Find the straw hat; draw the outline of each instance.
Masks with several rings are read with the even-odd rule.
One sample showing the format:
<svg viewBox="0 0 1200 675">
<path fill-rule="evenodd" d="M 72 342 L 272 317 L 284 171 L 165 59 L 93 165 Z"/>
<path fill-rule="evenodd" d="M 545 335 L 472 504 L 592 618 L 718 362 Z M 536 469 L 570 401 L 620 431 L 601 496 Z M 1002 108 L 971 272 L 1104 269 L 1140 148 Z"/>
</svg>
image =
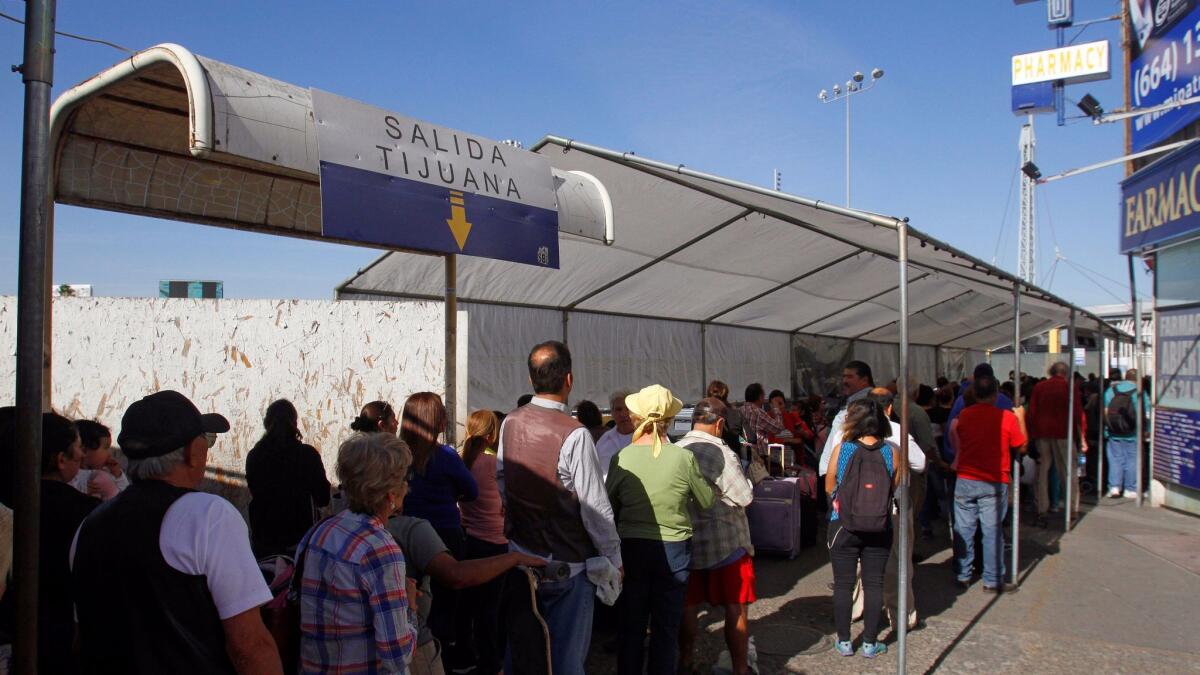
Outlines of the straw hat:
<svg viewBox="0 0 1200 675">
<path fill-rule="evenodd" d="M 655 384 L 646 387 L 636 393 L 626 396 L 625 401 L 628 410 L 635 416 L 644 420 L 635 431 L 633 436 L 634 440 L 641 437 L 649 428 L 653 428 L 653 424 L 673 417 L 679 413 L 683 406 L 682 402 L 667 389 L 660 385 Z M 655 433 L 653 456 L 657 457 L 661 451 L 661 437 Z"/>
</svg>

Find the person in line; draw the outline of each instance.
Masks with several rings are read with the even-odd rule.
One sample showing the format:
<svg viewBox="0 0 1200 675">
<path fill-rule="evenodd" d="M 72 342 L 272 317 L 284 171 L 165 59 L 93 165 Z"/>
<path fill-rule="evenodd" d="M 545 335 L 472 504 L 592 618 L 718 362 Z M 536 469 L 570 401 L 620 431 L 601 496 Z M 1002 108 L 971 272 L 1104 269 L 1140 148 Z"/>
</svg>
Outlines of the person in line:
<svg viewBox="0 0 1200 675">
<path fill-rule="evenodd" d="M 697 403 L 693 411 L 693 429 L 677 443 L 693 454 L 701 473 L 719 496 L 708 510 L 700 509 L 694 501 L 688 504 L 693 527 L 692 554 L 680 641 L 680 672 L 691 673 L 696 638 L 699 632 L 698 611 L 701 603 L 707 603 L 724 614 L 724 638 L 731 657 L 733 675 L 746 675 L 748 666 L 748 606 L 756 600 L 753 558 L 754 554 L 745 509 L 753 500 L 753 486 L 743 472 L 738 458 L 723 439 L 727 411 L 724 403 L 717 398 L 706 398 Z"/>
<path fill-rule="evenodd" d="M 997 593 L 1016 590 L 1016 586 L 1005 584 L 1003 523 L 1008 507 L 1008 489 L 1011 482 L 1012 452 L 1023 452 L 1026 441 L 1018 415 L 995 406 L 999 386 L 994 377 L 985 375 L 975 379 L 973 387 L 975 403 L 963 410 L 951 430 L 958 451 L 955 462 L 957 474 L 954 502 L 954 543 L 957 584 L 964 589 L 970 587 L 975 558 L 975 534 L 977 526 L 983 531 L 983 588 L 985 592 Z"/>
<path fill-rule="evenodd" d="M 892 445 L 886 442 L 892 430 L 883 407 L 875 400 L 858 398 L 846 407 L 840 443 L 833 451 L 830 461 L 834 469 L 825 475 L 825 490 L 832 495 L 827 541 L 834 575 L 834 614 L 837 636 L 836 649 L 841 656 L 852 656 L 855 652 L 850 633 L 853 588 L 860 568 L 864 600 L 861 654 L 869 659 L 887 652 L 886 645 L 878 640 L 883 604 L 884 575 L 892 545 L 893 529 L 887 513 L 877 508 L 867 511 L 867 506 L 884 504 L 883 509 L 890 512 L 891 495 L 899 478 Z M 859 525 L 857 517 L 860 513 L 871 516 L 870 522 Z"/>
<path fill-rule="evenodd" d="M 466 551 L 466 542 L 462 527 L 459 503 L 473 502 L 478 496 L 478 485 L 460 456 L 451 447 L 438 443 L 439 438 L 446 426 L 446 411 L 440 396 L 431 392 L 419 392 L 408 397 L 403 408 L 400 436 L 411 450 L 413 475 L 408 483 L 408 491 L 403 503 L 404 515 L 428 520 L 456 560 L 463 558 Z M 429 620 L 433 635 L 440 641 L 445 652 L 444 660 L 453 670 L 470 659 L 459 646 L 455 621 L 459 605 L 459 594 L 455 589 L 443 586 L 435 580 L 432 587 L 434 597 Z"/>
<path fill-rule="evenodd" d="M 583 673 L 591 637 L 594 601 L 597 587 L 586 574 L 587 560 L 602 557 L 620 574 L 623 566 L 619 539 L 590 433 L 567 413 L 566 403 L 574 384 L 571 355 L 566 345 L 555 340 L 534 345 L 527 360 L 530 381 L 536 394 L 530 403 L 511 412 L 502 423 L 497 460 L 497 478 L 506 509 L 506 532 L 511 550 L 535 555 L 543 559 L 569 563 L 567 580 L 541 580 L 536 593 L 550 636 L 553 671 L 557 673 Z"/>
<path fill-rule="evenodd" d="M 84 455 L 80 470 L 70 484 L 80 491 L 107 501 L 129 486 L 130 482 L 121 465 L 111 452 L 112 439 L 110 429 L 96 420 L 75 420 L 76 425 Z"/>
<path fill-rule="evenodd" d="M 947 430 L 963 409 L 970 405 L 965 399 L 967 392 L 971 391 L 974 379 L 983 376 L 996 378 L 993 368 L 988 362 L 978 363 L 974 370 L 971 379 L 963 381 L 959 387 L 954 403 L 951 407 L 946 423 Z M 953 462 L 956 449 L 950 435 L 946 434 L 943 441 L 943 455 L 947 462 Z M 1013 410 L 1014 406 L 1013 399 L 999 391 L 995 405 L 1003 410 Z M 1028 399 L 1022 399 L 1027 403 Z M 1022 378 L 1026 377 L 1022 373 Z"/>
<path fill-rule="evenodd" d="M 123 416 L 118 442 L 127 459 L 132 486 L 91 513 L 79 527 L 71 552 L 72 584 L 81 640 L 81 660 L 91 672 L 108 674 L 209 673 L 282 673 L 280 655 L 258 609 L 273 598 L 251 551 L 246 524 L 235 507 L 217 495 L 195 491 L 204 479 L 210 449 L 230 425 L 221 414 L 201 414 L 192 402 L 178 392 L 168 390 L 151 394 L 130 405 Z"/>
<path fill-rule="evenodd" d="M 526 393 L 519 396 L 516 406 L 518 408 L 524 407 L 526 405 L 531 402 L 535 395 Z"/>
<path fill-rule="evenodd" d="M 954 398 L 953 391 L 950 387 L 942 385 L 935 392 L 934 404 L 928 411 L 935 447 L 927 456 L 927 492 L 925 502 L 919 517 L 923 539 L 933 539 L 932 519 L 936 517 L 950 518 L 951 493 L 949 490 L 950 466 L 943 456 L 944 440 L 948 427 L 948 417 Z"/>
<path fill-rule="evenodd" d="M 693 530 L 688 503 L 693 500 L 701 510 L 713 506 L 714 492 L 701 473 L 694 454 L 668 441 L 666 433 L 683 404 L 661 385 L 651 385 L 626 399 L 635 427 L 633 443 L 615 456 L 606 483 L 621 540 L 622 556 L 629 563 L 624 581 L 625 619 L 619 628 L 618 674 L 629 675 L 646 672 L 667 675 L 676 673 L 680 627 L 687 592 Z M 647 666 L 645 638 L 648 623 L 650 627 L 649 657 Z"/>
<path fill-rule="evenodd" d="M 593 438 L 593 442 L 598 442 L 600 438 L 607 430 L 604 424 L 602 415 L 597 405 L 593 401 L 585 400 L 576 405 L 576 417 L 588 430 Z"/>
<path fill-rule="evenodd" d="M 910 475 L 910 482 L 908 518 L 904 525 L 907 529 L 909 542 L 913 541 L 913 521 L 918 498 L 923 498 L 923 493 L 912 487 L 924 479 L 927 461 L 924 449 L 910 434 L 908 438 L 908 467 Z M 892 548 L 885 572 L 884 600 L 886 613 L 889 623 L 895 628 L 899 609 L 898 569 L 899 562 L 898 537 L 893 537 Z M 873 388 L 868 395 L 869 399 L 874 400 L 883 410 L 888 419 L 891 432 L 888 442 L 895 457 L 900 453 L 898 440 L 901 436 L 901 426 L 894 418 L 896 412 L 894 408 L 895 395 L 889 389 Z M 911 580 L 913 579 L 912 550 L 910 546 L 910 558 L 904 562 L 907 567 L 907 577 L 911 583 L 907 586 L 908 629 L 913 630 L 919 620 Z M 862 616 L 864 597 L 856 586 L 854 617 Z M 898 509 L 892 513 L 892 529 L 894 533 L 901 525 Z M 909 405 L 911 415 L 912 409 L 918 406 Z"/>
<path fill-rule="evenodd" d="M 74 673 L 78 671 L 74 650 L 75 620 L 73 614 L 68 554 L 72 540 L 81 522 L 101 504 L 98 499 L 82 493 L 71 484 L 81 469 L 83 454 L 76 425 L 70 420 L 54 412 L 45 412 L 42 416 L 42 435 L 39 564 L 38 623 L 38 661 L 42 673 Z"/>
<path fill-rule="evenodd" d="M 841 393 L 846 397 L 843 406 L 835 416 L 829 428 L 819 461 L 818 475 L 827 475 L 830 462 L 834 450 L 842 445 L 842 432 L 845 426 L 846 411 L 851 403 L 867 396 L 874 384 L 873 376 L 870 366 L 862 361 L 855 360 L 847 363 L 843 368 L 841 386 Z"/>
<path fill-rule="evenodd" d="M 278 399 L 268 406 L 263 418 L 264 434 L 246 456 L 246 478 L 251 497 L 249 506 L 252 546 L 256 556 L 293 555 L 300 539 L 317 520 L 318 510 L 330 504 L 331 489 L 319 451 L 312 446 L 303 443 L 298 421 L 298 414 L 293 404 L 285 399 Z"/>
<path fill-rule="evenodd" d="M 771 437 L 785 431 L 782 418 L 777 415 L 775 411 L 766 409 L 766 397 L 763 385 L 759 383 L 752 383 L 745 389 L 745 403 L 742 407 L 742 427 L 744 439 L 754 447 L 753 456 L 745 458 L 753 462 L 757 458 L 765 458 L 769 465 L 768 450 L 768 442 Z"/>
<path fill-rule="evenodd" d="M 789 409 L 787 400 L 782 391 L 777 389 L 772 391 L 768 397 L 768 403 L 774 416 L 781 421 L 784 430 L 771 436 L 769 440 L 773 443 L 781 443 L 791 447 L 793 454 L 793 460 L 790 464 L 804 464 L 804 448 L 814 441 L 815 435 L 797 412 Z"/>
<path fill-rule="evenodd" d="M 596 443 L 596 452 L 602 476 L 606 480 L 612 458 L 621 450 L 631 443 L 634 429 L 633 423 L 624 399 L 633 392 L 624 388 L 610 394 L 610 404 L 611 416 L 615 424 L 612 428 L 607 430 Z"/>
<path fill-rule="evenodd" d="M 1067 379 L 1070 367 L 1060 360 L 1049 367 L 1049 377 L 1034 387 L 1027 406 L 1029 433 L 1034 439 L 1039 457 L 1036 497 L 1037 517 L 1035 524 L 1045 527 L 1047 523 L 1046 514 L 1055 512 L 1050 506 L 1049 484 L 1051 467 L 1055 468 L 1065 497 L 1068 480 L 1072 481 L 1072 504 L 1068 505 L 1074 519 L 1079 503 L 1078 475 L 1070 462 L 1069 444 L 1080 440 L 1082 452 L 1087 453 L 1086 432 L 1081 393 L 1076 389 L 1071 415 L 1074 419 L 1074 439 L 1067 439 L 1068 401 L 1070 397 Z"/>
<path fill-rule="evenodd" d="M 1137 416 L 1141 415 L 1145 419 L 1147 407 L 1145 393 L 1140 399 L 1137 390 L 1138 373 L 1136 369 L 1129 369 L 1125 374 L 1124 380 L 1114 381 L 1104 394 L 1105 436 L 1107 440 L 1106 452 L 1108 461 L 1108 482 L 1110 486 L 1108 496 L 1112 498 L 1136 498 L 1138 491 L 1136 470 L 1137 462 Z"/>
<path fill-rule="evenodd" d="M 708 384 L 705 394 L 706 398 L 715 398 L 721 401 L 726 407 L 726 411 L 723 439 L 728 447 L 734 450 L 736 454 L 740 454 L 742 446 L 740 436 L 743 425 L 741 411 L 729 402 L 728 397 L 730 389 L 724 381 L 714 380 Z"/>
<path fill-rule="evenodd" d="M 470 414 L 467 423 L 467 440 L 463 443 L 462 459 L 478 486 L 478 499 L 460 504 L 465 537 L 465 560 L 475 560 L 508 554 L 508 540 L 504 534 L 504 511 L 496 479 L 496 447 L 499 437 L 499 421 L 490 410 L 478 410 Z M 500 608 L 504 581 L 501 577 L 463 593 L 457 620 L 457 634 L 469 642 L 475 663 L 481 672 L 493 675 L 502 667 L 507 633 L 501 620 Z"/>
<path fill-rule="evenodd" d="M 382 401 L 373 401 L 366 404 L 362 409 L 359 415 L 350 425 L 351 430 L 365 433 L 381 432 L 395 435 L 399 429 L 399 421 L 393 408 L 389 403 Z"/>
<path fill-rule="evenodd" d="M 411 458 L 407 445 L 395 435 L 359 432 L 349 437 L 338 449 L 336 471 L 348 508 L 318 523 L 304 535 L 297 552 L 300 587 L 301 629 L 300 667 L 301 673 L 406 673 L 416 647 L 417 623 L 414 612 L 415 582 L 406 576 L 406 563 L 402 551 L 385 525 L 402 504 Z"/>
</svg>

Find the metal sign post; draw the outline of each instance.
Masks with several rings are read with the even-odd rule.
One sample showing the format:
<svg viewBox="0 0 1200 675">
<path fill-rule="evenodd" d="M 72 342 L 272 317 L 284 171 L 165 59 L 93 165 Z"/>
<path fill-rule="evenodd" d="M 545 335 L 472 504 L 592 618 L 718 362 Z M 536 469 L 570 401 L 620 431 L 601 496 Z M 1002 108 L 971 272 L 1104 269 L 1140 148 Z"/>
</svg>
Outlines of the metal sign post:
<svg viewBox="0 0 1200 675">
<path fill-rule="evenodd" d="M 1074 486 L 1077 480 L 1077 469 L 1074 438 L 1075 424 L 1074 406 L 1076 401 L 1075 392 L 1076 388 L 1074 377 L 1076 370 L 1074 352 L 1076 341 L 1076 310 L 1072 307 L 1068 332 L 1069 350 L 1068 394 L 1066 444 L 1067 448 L 1066 468 L 1060 467 L 1060 473 L 1064 482 L 1066 502 L 1064 510 L 1065 516 L 1064 533 L 1071 530 L 1075 507 L 1075 494 Z"/>
<path fill-rule="evenodd" d="M 1022 458 L 1019 453 L 1012 457 L 1013 466 L 1011 476 L 1011 480 L 1013 495 L 1012 505 L 1011 564 L 1011 582 L 1014 586 L 1019 584 L 1019 535 L 1020 513 L 1020 495 Z M 1021 396 L 1020 325 L 1020 315 L 1021 307 L 1020 282 L 1014 282 L 1013 289 L 1014 332 L 1013 337 L 1014 365 L 1014 409 L 1020 408 L 1022 404 Z"/>
<path fill-rule="evenodd" d="M 445 295 L 444 305 L 445 341 L 445 376 L 446 444 L 455 447 L 457 439 L 457 358 L 458 354 L 457 323 L 457 303 L 456 272 L 457 262 L 455 254 L 449 254 L 444 257 Z"/>
<path fill-rule="evenodd" d="M 911 558 L 911 546 L 908 523 L 912 516 L 909 498 L 909 447 L 908 443 L 910 395 L 908 381 L 909 365 L 908 361 L 909 343 L 908 312 L 908 220 L 902 220 L 897 223 L 898 242 L 899 292 L 899 364 L 897 381 L 900 389 L 900 437 L 899 441 L 900 457 L 896 469 L 901 477 L 898 489 L 899 515 L 898 538 L 897 582 L 898 604 L 896 620 L 898 628 L 898 657 L 897 672 L 906 673 L 906 644 L 908 616 L 910 609 L 907 605 L 909 583 L 908 569 Z"/>
<path fill-rule="evenodd" d="M 1105 382 L 1108 376 L 1108 359 L 1107 340 L 1102 329 L 1099 334 L 1100 338 L 1100 369 L 1099 378 L 1101 385 L 1101 390 L 1099 394 L 1100 404 L 1097 439 L 1097 473 L 1096 477 L 1097 493 L 1097 504 L 1103 498 L 1105 481 L 1104 471 L 1105 449 L 1105 433 L 1107 422 L 1106 406 L 1104 400 L 1110 385 L 1106 386 Z"/>
<path fill-rule="evenodd" d="M 1136 438 L 1136 471 L 1137 507 L 1141 507 L 1143 503 L 1143 478 L 1145 469 L 1143 465 L 1143 450 L 1145 439 L 1144 418 L 1146 413 L 1145 396 L 1143 384 L 1145 373 L 1142 362 L 1142 315 L 1137 294 L 1134 254 L 1129 254 L 1127 258 L 1130 283 L 1132 316 L 1134 327 L 1133 365 L 1137 375 L 1136 387 L 1137 395 Z"/>
</svg>

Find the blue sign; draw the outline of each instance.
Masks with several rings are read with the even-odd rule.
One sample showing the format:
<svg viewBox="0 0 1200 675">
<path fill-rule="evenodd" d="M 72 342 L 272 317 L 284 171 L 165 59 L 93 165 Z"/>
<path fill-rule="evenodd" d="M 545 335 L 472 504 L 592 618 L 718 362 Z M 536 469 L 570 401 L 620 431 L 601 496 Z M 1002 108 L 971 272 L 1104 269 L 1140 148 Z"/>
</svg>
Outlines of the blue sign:
<svg viewBox="0 0 1200 675">
<path fill-rule="evenodd" d="M 391 248 L 477 256 L 558 269 L 559 265 L 557 201 L 550 167 L 545 157 L 473 134 L 435 125 L 318 90 L 311 90 L 317 134 L 321 185 L 322 233 L 328 237 Z"/>
<path fill-rule="evenodd" d="M 1072 0 L 1047 0 L 1048 20 L 1049 25 L 1053 28 L 1064 27 L 1071 25 L 1073 21 L 1073 13 Z"/>
<path fill-rule="evenodd" d="M 1157 407 L 1154 413 L 1154 430 L 1153 437 L 1154 457 L 1153 476 L 1159 480 L 1200 490 L 1200 471 L 1197 466 L 1197 460 L 1200 453 L 1200 412 L 1188 411 Z"/>
<path fill-rule="evenodd" d="M 1156 313 L 1155 348 L 1155 401 L 1157 405 L 1200 412 L 1200 306 L 1193 305 L 1185 307 L 1159 308 Z"/>
<path fill-rule="evenodd" d="M 1011 86 L 1012 96 L 1012 112 L 1016 115 L 1022 115 L 1054 112 L 1056 110 L 1054 84 L 1053 80 L 1028 84 Z"/>
<path fill-rule="evenodd" d="M 1128 0 L 1134 32 L 1130 66 L 1130 99 L 1134 108 L 1147 108 L 1200 95 L 1200 12 L 1194 0 L 1158 0 L 1154 3 L 1143 0 Z M 1200 105 L 1191 105 L 1164 111 L 1145 114 L 1132 119 L 1132 145 L 1135 153 L 1164 141 L 1200 117 Z"/>
<path fill-rule="evenodd" d="M 1121 184 L 1120 253 L 1139 251 L 1200 230 L 1200 141 L 1179 149 L 1128 177 Z"/>
</svg>

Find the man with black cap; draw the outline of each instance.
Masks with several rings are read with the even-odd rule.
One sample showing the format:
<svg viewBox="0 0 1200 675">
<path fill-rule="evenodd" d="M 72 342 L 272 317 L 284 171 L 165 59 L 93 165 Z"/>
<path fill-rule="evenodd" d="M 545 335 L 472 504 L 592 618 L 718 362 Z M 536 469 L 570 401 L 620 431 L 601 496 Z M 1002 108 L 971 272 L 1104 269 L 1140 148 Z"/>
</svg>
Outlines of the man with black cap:
<svg viewBox="0 0 1200 675">
<path fill-rule="evenodd" d="M 246 525 L 237 510 L 220 496 L 195 491 L 204 477 L 208 453 L 218 434 L 229 430 L 229 422 L 219 414 L 201 414 L 191 401 L 176 391 L 160 391 L 132 404 L 123 417 L 118 442 L 127 457 L 132 486 L 94 511 L 81 525 L 71 551 L 73 589 L 82 642 L 81 661 L 91 673 L 282 673 L 282 667 L 274 641 L 262 622 L 258 608 L 272 598 L 251 552 Z"/>
</svg>

